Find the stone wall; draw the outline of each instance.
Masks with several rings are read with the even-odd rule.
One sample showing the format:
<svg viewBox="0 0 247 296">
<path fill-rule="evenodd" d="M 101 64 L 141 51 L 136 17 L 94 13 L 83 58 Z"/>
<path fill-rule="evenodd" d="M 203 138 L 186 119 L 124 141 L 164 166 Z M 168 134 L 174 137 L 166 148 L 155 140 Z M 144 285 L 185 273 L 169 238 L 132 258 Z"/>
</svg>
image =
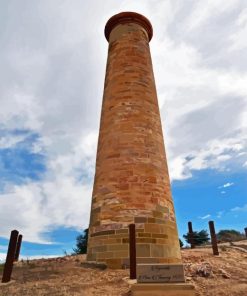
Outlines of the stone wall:
<svg viewBox="0 0 247 296">
<path fill-rule="evenodd" d="M 95 176 L 92 200 L 87 260 L 91 261 L 106 262 L 111 268 L 121 268 L 128 265 L 128 225 L 136 222 L 137 234 L 137 262 L 144 263 L 158 262 L 163 263 L 181 263 L 180 251 L 173 203 L 172 199 L 159 110 L 149 46 L 150 36 L 150 31 L 138 21 L 138 15 L 134 13 L 132 20 L 126 22 L 126 13 L 118 16 L 119 23 L 108 29 L 111 25 L 111 18 L 105 28 L 109 31 L 109 46 L 98 145 Z M 151 31 L 151 25 L 147 19 L 145 25 L 149 25 Z"/>
</svg>

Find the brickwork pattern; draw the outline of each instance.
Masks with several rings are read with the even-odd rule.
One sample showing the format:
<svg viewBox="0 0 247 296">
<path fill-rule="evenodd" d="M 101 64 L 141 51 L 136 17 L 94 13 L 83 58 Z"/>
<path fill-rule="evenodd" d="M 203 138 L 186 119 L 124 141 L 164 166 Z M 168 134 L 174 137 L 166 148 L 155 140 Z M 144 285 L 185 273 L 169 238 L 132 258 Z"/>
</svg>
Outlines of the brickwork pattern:
<svg viewBox="0 0 247 296">
<path fill-rule="evenodd" d="M 137 23 L 131 22 L 117 25 L 112 29 L 109 35 L 109 46 L 100 126 L 91 212 L 87 260 L 92 261 L 106 262 L 111 268 L 121 268 L 129 264 L 128 235 L 128 225 L 136 222 L 137 234 L 137 263 L 181 263 L 181 258 L 173 203 L 172 199 L 159 110 L 149 46 L 149 37 L 144 27 Z"/>
</svg>

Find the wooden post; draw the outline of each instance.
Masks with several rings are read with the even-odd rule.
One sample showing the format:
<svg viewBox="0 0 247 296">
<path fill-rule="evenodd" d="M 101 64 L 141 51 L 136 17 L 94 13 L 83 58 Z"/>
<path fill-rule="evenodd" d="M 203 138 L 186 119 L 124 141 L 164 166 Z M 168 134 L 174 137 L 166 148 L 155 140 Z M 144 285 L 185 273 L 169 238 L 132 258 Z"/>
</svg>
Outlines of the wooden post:
<svg viewBox="0 0 247 296">
<path fill-rule="evenodd" d="M 21 248 L 22 240 L 23 236 L 21 235 L 18 236 L 18 237 L 16 249 L 15 256 L 15 261 L 18 261 L 19 259 L 20 252 Z"/>
<path fill-rule="evenodd" d="M 188 233 L 189 237 L 188 235 L 189 242 L 191 245 L 191 249 L 194 249 L 195 247 L 194 235 L 193 233 L 192 222 L 188 222 L 188 231 L 189 229 Z"/>
<path fill-rule="evenodd" d="M 209 226 L 211 238 L 211 242 L 214 256 L 215 255 L 219 255 L 218 247 L 217 243 L 217 239 L 215 231 L 214 223 L 213 221 L 209 221 Z"/>
<path fill-rule="evenodd" d="M 135 224 L 130 224 L 129 227 L 129 251 L 130 269 L 130 279 L 136 279 L 136 239 Z"/>
<path fill-rule="evenodd" d="M 11 233 L 8 249 L 6 260 L 4 267 L 2 279 L 2 283 L 6 283 L 10 281 L 13 268 L 14 259 L 15 259 L 16 248 L 18 236 L 18 232 L 17 230 L 13 230 Z"/>
</svg>

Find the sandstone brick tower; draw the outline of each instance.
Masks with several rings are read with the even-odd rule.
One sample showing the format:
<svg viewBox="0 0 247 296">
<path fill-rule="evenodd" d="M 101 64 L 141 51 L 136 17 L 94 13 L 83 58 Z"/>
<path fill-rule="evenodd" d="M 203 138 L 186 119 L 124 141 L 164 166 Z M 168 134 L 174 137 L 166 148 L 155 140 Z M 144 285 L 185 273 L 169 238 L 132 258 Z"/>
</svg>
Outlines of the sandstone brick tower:
<svg viewBox="0 0 247 296">
<path fill-rule="evenodd" d="M 96 164 L 96 169 L 93 192 L 89 233 L 87 260 L 92 261 L 105 262 L 109 267 L 120 268 L 128 264 L 128 226 L 131 222 L 136 224 L 137 232 L 137 263 L 181 263 L 181 257 L 173 203 L 172 199 L 159 110 L 149 45 L 153 33 L 151 23 L 142 15 L 131 12 L 124 12 L 111 17 L 105 26 L 105 36 L 109 43 L 108 57 L 106 71 Z"/>
</svg>

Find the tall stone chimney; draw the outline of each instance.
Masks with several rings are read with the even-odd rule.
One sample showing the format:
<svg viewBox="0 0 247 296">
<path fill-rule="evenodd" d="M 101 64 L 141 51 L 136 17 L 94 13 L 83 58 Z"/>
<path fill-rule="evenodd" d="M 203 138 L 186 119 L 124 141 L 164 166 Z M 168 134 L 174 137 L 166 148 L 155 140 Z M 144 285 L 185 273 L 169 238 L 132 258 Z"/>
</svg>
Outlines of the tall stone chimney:
<svg viewBox="0 0 247 296">
<path fill-rule="evenodd" d="M 136 224 L 137 234 L 137 263 L 181 263 L 180 249 L 169 177 L 156 90 L 151 58 L 149 44 L 153 34 L 152 26 L 148 19 L 139 14 L 131 12 L 124 12 L 113 16 L 108 21 L 105 28 L 105 36 L 109 44 L 100 127 L 96 164 L 96 168 L 92 200 L 87 259 L 89 261 L 105 262 L 110 268 L 121 268 L 129 264 L 128 237 L 128 226 L 131 222 Z"/>
</svg>

